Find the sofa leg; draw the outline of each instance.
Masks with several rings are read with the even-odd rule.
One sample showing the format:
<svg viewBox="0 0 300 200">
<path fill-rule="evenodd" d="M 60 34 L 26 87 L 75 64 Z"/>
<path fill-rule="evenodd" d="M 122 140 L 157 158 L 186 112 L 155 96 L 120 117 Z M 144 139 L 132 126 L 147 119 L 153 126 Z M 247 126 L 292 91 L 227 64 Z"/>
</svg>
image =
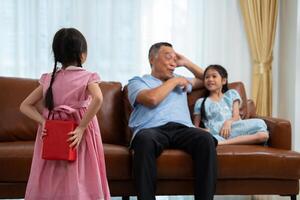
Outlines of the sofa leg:
<svg viewBox="0 0 300 200">
<path fill-rule="evenodd" d="M 129 200 L 130 198 L 130 196 L 122 196 L 122 200 Z"/>
<path fill-rule="evenodd" d="M 291 195 L 291 200 L 296 200 L 297 199 L 296 195 Z"/>
</svg>

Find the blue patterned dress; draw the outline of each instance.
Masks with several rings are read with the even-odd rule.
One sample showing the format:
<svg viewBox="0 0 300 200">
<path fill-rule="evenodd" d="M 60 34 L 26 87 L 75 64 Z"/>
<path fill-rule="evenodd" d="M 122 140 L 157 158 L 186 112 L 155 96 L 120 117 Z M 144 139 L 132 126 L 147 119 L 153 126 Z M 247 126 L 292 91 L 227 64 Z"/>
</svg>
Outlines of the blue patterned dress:
<svg viewBox="0 0 300 200">
<path fill-rule="evenodd" d="M 232 114 L 233 104 L 234 101 L 239 101 L 241 106 L 242 101 L 239 94 L 235 89 L 231 89 L 224 93 L 223 97 L 218 101 L 213 101 L 208 96 L 204 104 L 205 104 L 205 111 L 207 120 L 203 120 L 205 127 L 209 129 L 211 134 L 219 141 L 225 140 L 219 133 L 225 121 L 232 118 Z M 233 138 L 242 135 L 247 135 L 254 134 L 258 132 L 268 132 L 267 127 L 264 121 L 260 119 L 249 119 L 245 120 L 240 120 L 232 122 L 231 130 L 229 138 Z M 201 106 L 204 98 L 199 98 L 196 102 L 194 109 L 194 115 L 200 115 L 201 111 Z"/>
</svg>

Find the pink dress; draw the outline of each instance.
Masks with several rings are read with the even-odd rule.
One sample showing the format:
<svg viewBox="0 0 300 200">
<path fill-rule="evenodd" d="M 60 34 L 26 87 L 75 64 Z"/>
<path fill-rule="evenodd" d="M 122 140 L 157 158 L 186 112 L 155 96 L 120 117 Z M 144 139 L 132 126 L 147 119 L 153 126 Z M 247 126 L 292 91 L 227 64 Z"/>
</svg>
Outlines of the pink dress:
<svg viewBox="0 0 300 200">
<path fill-rule="evenodd" d="M 42 147 L 41 130 L 39 126 L 36 138 L 30 175 L 26 189 L 25 200 L 110 200 L 110 195 L 106 175 L 104 152 L 98 122 L 95 116 L 87 127 L 81 142 L 77 150 L 77 158 L 75 162 L 46 160 L 42 159 Z M 53 113 L 54 119 L 75 119 L 78 123 L 83 116 L 91 99 L 88 93 L 87 87 L 89 83 L 101 82 L 99 76 L 95 73 L 88 72 L 82 68 L 70 66 L 65 70 L 59 70 L 56 75 L 53 85 L 54 107 Z M 48 88 L 52 74 L 43 74 L 39 82 L 43 87 L 44 96 Z M 43 115 L 46 119 L 48 116 L 48 110 L 44 108 Z"/>
</svg>

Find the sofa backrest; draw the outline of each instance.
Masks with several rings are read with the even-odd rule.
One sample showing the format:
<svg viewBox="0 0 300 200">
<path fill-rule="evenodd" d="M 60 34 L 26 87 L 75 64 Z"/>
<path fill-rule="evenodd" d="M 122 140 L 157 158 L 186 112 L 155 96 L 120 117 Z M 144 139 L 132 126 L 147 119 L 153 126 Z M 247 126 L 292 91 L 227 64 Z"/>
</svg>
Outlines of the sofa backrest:
<svg viewBox="0 0 300 200">
<path fill-rule="evenodd" d="M 242 104 L 240 108 L 240 114 L 242 119 L 246 118 L 247 116 L 247 98 L 244 86 L 242 82 L 234 82 L 228 84 L 229 89 L 234 89 L 238 91 L 242 99 Z M 191 115 L 191 119 L 193 116 L 193 111 L 196 100 L 204 95 L 204 88 L 203 84 L 201 88 L 200 86 L 200 89 L 195 90 L 191 93 L 188 96 L 188 102 L 189 108 Z M 128 124 L 128 122 L 130 115 L 132 111 L 132 108 L 128 100 L 128 95 L 127 86 L 125 86 L 123 91 L 124 93 L 124 106 L 125 124 Z M 131 130 L 126 125 L 125 135 L 126 142 L 128 145 L 131 139 L 132 135 L 132 134 Z"/>
<path fill-rule="evenodd" d="M 35 79 L 0 77 L 0 141 L 34 140 L 36 135 L 37 125 L 34 121 L 22 114 L 19 110 L 20 103 L 26 98 L 26 96 L 38 86 L 38 81 Z M 103 95 L 103 104 L 97 115 L 101 130 L 102 140 L 104 143 L 128 145 L 132 135 L 131 131 L 128 126 L 129 117 L 132 110 L 127 97 L 127 86 L 122 91 L 122 85 L 118 82 L 101 82 L 100 85 Z M 241 96 L 243 102 L 240 109 L 241 117 L 244 118 L 247 116 L 247 99 L 243 83 L 239 82 L 229 83 L 229 87 L 237 90 Z M 203 96 L 204 91 L 203 87 L 194 91 L 188 95 L 188 103 L 191 114 L 192 115 L 194 105 L 197 99 Z M 42 102 L 40 102 L 38 107 L 42 108 Z"/>
<path fill-rule="evenodd" d="M 31 120 L 19 111 L 19 107 L 21 103 L 32 90 L 38 86 L 37 80 L 29 79 L 18 78 L 0 77 L 0 141 L 6 141 L 29 140 L 34 140 L 35 138 L 37 126 L 35 122 Z"/>
<path fill-rule="evenodd" d="M 19 110 L 20 103 L 26 98 L 28 94 L 38 86 L 38 81 L 34 79 L 0 77 L 0 141 L 35 140 L 37 125 L 34 121 L 22 114 Z M 125 125 L 123 119 L 124 111 L 123 113 L 122 87 L 120 82 L 101 82 L 100 85 L 103 95 L 103 104 L 97 115 L 100 126 L 102 140 L 104 143 L 119 144 L 125 144 L 124 129 Z M 41 111 L 42 105 L 41 101 L 38 106 Z"/>
<path fill-rule="evenodd" d="M 102 139 L 103 143 L 118 144 L 125 144 L 124 129 L 128 125 L 124 123 L 123 117 L 124 119 L 123 98 L 122 87 L 121 83 L 117 82 L 104 82 L 104 81 L 100 83 L 100 87 L 103 94 L 103 103 L 97 115 L 100 127 Z"/>
</svg>

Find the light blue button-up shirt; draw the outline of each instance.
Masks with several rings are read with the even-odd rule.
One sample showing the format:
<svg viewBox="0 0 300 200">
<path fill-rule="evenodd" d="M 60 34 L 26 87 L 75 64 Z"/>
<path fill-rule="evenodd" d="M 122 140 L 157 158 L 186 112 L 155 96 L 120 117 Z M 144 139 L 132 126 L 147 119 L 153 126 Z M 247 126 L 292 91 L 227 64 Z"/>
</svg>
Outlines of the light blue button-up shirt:
<svg viewBox="0 0 300 200">
<path fill-rule="evenodd" d="M 186 92 L 180 87 L 175 87 L 161 103 L 154 107 L 147 107 L 143 105 L 136 102 L 136 98 L 140 91 L 147 89 L 152 89 L 158 87 L 163 84 L 163 82 L 151 75 L 145 75 L 142 77 L 134 77 L 129 80 L 128 87 L 128 95 L 129 101 L 132 107 L 133 107 L 133 111 L 130 116 L 129 122 L 129 126 L 133 131 L 133 137 L 142 129 L 155 127 L 163 125 L 169 122 L 174 122 L 179 123 L 185 125 L 189 127 L 194 127 L 191 120 L 189 111 L 188 107 L 187 96 L 187 92 L 191 92 L 193 86 L 190 84 Z"/>
</svg>

